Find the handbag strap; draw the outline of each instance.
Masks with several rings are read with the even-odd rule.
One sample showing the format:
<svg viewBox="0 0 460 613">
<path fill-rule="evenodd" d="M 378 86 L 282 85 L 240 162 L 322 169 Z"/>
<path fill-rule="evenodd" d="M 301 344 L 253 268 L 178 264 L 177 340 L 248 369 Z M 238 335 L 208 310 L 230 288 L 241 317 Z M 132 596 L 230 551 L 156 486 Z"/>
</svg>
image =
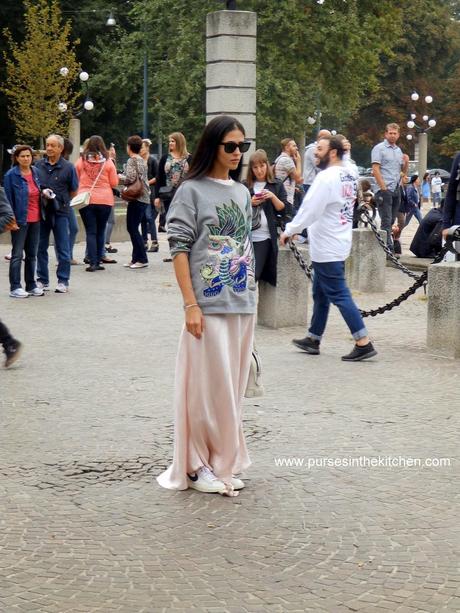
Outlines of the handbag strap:
<svg viewBox="0 0 460 613">
<path fill-rule="evenodd" d="M 90 195 L 92 195 L 92 192 L 95 186 L 101 175 L 106 163 L 106 159 L 101 166 L 100 170 L 98 174 L 89 191 Z"/>
</svg>

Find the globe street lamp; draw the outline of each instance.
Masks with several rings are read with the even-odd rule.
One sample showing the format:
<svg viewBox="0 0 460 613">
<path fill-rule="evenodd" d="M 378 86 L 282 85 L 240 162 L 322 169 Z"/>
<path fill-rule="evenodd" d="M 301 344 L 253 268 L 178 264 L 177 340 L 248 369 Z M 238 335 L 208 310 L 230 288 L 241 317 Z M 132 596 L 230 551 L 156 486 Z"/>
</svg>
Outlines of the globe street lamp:
<svg viewBox="0 0 460 613">
<path fill-rule="evenodd" d="M 83 102 L 79 108 L 73 110 L 72 115 L 69 121 L 69 138 L 74 147 L 73 151 L 70 157 L 71 161 L 74 162 L 78 159 L 80 146 L 80 121 L 79 116 L 85 111 L 92 111 L 94 108 L 94 104 L 89 95 L 89 84 L 88 86 L 89 74 L 85 71 L 80 71 L 79 78 L 81 84 L 84 88 L 84 93 L 85 97 Z M 62 113 L 66 113 L 68 110 L 67 103 L 61 102 L 58 105 L 58 110 Z M 69 74 L 68 68 L 64 66 L 60 68 L 59 72 L 62 77 L 66 78 Z"/>
<path fill-rule="evenodd" d="M 84 86 L 85 92 L 85 99 L 81 107 L 73 112 L 76 117 L 80 116 L 84 110 L 90 111 L 94 109 L 94 105 L 93 101 L 89 98 L 89 85 L 88 87 L 89 74 L 85 71 L 81 71 L 79 75 L 80 82 Z M 61 102 L 57 105 L 60 112 L 67 112 L 68 108 L 66 103 Z M 69 72 L 68 68 L 64 66 L 60 68 L 59 72 L 61 76 L 66 77 L 68 76 Z"/>
<path fill-rule="evenodd" d="M 423 176 L 427 169 L 428 147 L 428 131 L 436 126 L 436 120 L 432 118 L 425 112 L 421 117 L 423 124 L 419 124 L 416 122 L 417 118 L 417 113 L 412 112 L 409 119 L 406 124 L 411 131 L 415 129 L 418 135 L 418 164 L 419 176 Z M 433 101 L 433 97 L 431 95 L 427 95 L 422 99 L 426 105 L 430 105 Z M 410 97 L 413 102 L 418 102 L 420 99 L 420 95 L 415 90 Z M 409 133 L 406 138 L 410 141 L 413 139 L 413 135 Z"/>
</svg>

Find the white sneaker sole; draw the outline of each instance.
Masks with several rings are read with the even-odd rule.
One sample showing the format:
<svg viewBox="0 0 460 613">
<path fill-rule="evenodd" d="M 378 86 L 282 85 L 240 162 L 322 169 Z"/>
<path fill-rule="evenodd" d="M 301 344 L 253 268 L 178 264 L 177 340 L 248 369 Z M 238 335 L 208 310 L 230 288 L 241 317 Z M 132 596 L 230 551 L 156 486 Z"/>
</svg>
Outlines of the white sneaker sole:
<svg viewBox="0 0 460 613">
<path fill-rule="evenodd" d="M 25 295 L 16 295 L 12 293 L 11 293 L 8 295 L 12 298 L 19 299 L 24 299 L 29 297 L 29 294 Z"/>
<path fill-rule="evenodd" d="M 196 490 L 203 493 L 216 493 L 221 494 L 226 491 L 226 487 L 224 483 L 220 481 L 217 481 L 211 484 L 201 483 L 197 481 L 195 482 L 188 478 L 188 487 Z"/>
</svg>

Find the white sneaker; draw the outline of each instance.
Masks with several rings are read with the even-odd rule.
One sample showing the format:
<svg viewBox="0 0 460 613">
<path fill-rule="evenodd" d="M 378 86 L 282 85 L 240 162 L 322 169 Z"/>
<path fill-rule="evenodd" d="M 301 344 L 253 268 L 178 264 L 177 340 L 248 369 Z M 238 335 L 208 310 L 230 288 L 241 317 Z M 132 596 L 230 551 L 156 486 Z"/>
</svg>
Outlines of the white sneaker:
<svg viewBox="0 0 460 613">
<path fill-rule="evenodd" d="M 244 488 L 246 486 L 245 485 L 244 481 L 234 476 L 232 476 L 231 483 L 233 487 L 234 490 L 240 490 Z"/>
<path fill-rule="evenodd" d="M 36 287 L 30 291 L 28 293 L 29 296 L 43 296 L 44 294 L 44 289 L 37 286 L 38 287 Z"/>
<path fill-rule="evenodd" d="M 29 296 L 28 292 L 27 292 L 22 288 L 17 288 L 17 289 L 10 291 L 10 297 L 17 298 L 28 298 Z"/>
<path fill-rule="evenodd" d="M 68 291 L 68 287 L 62 283 L 58 283 L 55 290 L 55 293 L 67 293 Z"/>
<path fill-rule="evenodd" d="M 131 269 L 138 269 L 148 267 L 148 263 L 135 262 L 128 267 Z"/>
<path fill-rule="evenodd" d="M 191 488 L 204 493 L 223 493 L 227 490 L 225 484 L 214 475 L 214 473 L 208 468 L 203 466 L 198 469 L 194 475 L 188 475 L 188 486 Z"/>
<path fill-rule="evenodd" d="M 40 281 L 37 281 L 37 287 L 45 292 L 46 291 L 50 291 L 50 288 L 48 284 L 44 284 Z"/>
</svg>

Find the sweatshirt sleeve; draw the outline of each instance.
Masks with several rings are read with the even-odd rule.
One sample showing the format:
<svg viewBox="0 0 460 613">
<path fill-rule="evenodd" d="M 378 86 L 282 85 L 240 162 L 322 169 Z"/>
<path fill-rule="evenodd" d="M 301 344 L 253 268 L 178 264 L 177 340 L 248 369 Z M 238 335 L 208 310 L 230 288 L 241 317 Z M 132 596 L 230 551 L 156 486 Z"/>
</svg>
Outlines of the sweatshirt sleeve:
<svg viewBox="0 0 460 613">
<path fill-rule="evenodd" d="M 322 180 L 321 173 L 318 174 L 303 200 L 302 204 L 299 209 L 293 220 L 286 225 L 285 232 L 289 237 L 300 233 L 311 225 L 320 218 L 326 208 L 329 198 L 329 185 Z"/>
<path fill-rule="evenodd" d="M 167 218 L 167 236 L 170 248 L 171 257 L 173 258 L 179 253 L 189 253 L 198 236 L 197 217 L 197 210 L 194 203 L 187 193 L 187 187 L 186 185 L 179 188 L 170 206 Z"/>
</svg>

